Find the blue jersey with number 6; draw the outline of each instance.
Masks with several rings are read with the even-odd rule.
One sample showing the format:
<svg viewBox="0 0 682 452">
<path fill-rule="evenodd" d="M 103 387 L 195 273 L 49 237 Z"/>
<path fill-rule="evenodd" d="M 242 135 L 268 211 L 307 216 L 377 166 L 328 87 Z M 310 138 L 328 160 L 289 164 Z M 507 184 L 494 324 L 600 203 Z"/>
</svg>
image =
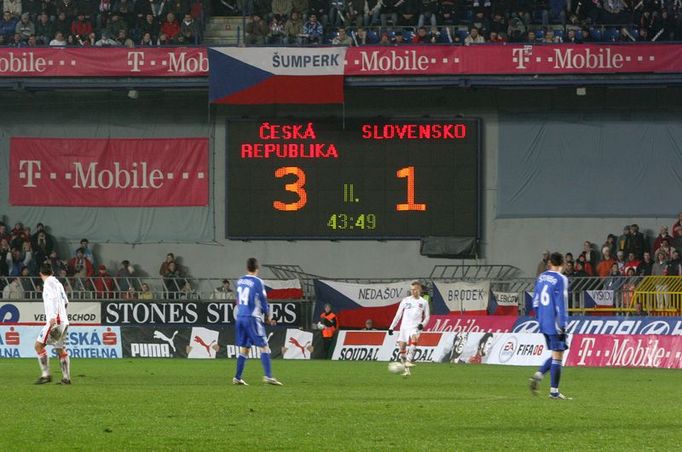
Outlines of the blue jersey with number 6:
<svg viewBox="0 0 682 452">
<path fill-rule="evenodd" d="M 568 281 L 566 276 L 554 271 L 544 271 L 537 279 L 534 290 L 533 306 L 539 323 L 541 333 L 552 335 L 559 334 L 562 330 L 565 331 L 567 325 L 568 301 Z"/>
<path fill-rule="evenodd" d="M 236 289 L 237 293 L 237 317 L 253 317 L 260 318 L 269 314 L 269 306 L 267 302 L 266 290 L 262 280 L 256 276 L 246 275 L 238 280 Z"/>
</svg>

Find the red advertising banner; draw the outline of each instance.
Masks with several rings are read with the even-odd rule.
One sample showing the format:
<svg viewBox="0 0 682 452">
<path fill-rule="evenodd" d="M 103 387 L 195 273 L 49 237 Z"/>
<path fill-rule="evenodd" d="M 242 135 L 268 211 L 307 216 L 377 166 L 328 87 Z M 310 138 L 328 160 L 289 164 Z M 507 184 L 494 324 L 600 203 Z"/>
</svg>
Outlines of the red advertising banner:
<svg viewBox="0 0 682 452">
<path fill-rule="evenodd" d="M 206 48 L 185 47 L 151 48 L 52 48 L 0 48 L 0 77 L 127 77 L 204 77 L 208 75 L 208 60 Z"/>
<path fill-rule="evenodd" d="M 425 326 L 425 331 L 449 332 L 462 333 L 491 332 L 511 332 L 514 325 L 518 318 L 517 316 L 466 316 L 444 315 L 431 315 L 429 323 Z"/>
<path fill-rule="evenodd" d="M 139 207 L 202 206 L 208 205 L 208 139 L 201 138 L 144 139 L 140 138 L 118 139 L 88 139 L 12 137 L 10 143 L 10 168 L 9 192 L 11 205 L 54 206 Z"/>
<path fill-rule="evenodd" d="M 570 366 L 612 367 L 678 368 L 682 368 L 682 336 L 656 335 L 573 335 L 571 346 L 565 363 Z"/>
<path fill-rule="evenodd" d="M 508 44 L 504 45 L 440 46 L 373 47 L 352 47 L 347 50 L 345 76 L 436 75 L 484 75 L 507 74 L 517 75 L 540 74 L 635 73 L 665 73 L 682 72 L 682 46 L 657 44 L 611 45 L 531 45 Z"/>
</svg>

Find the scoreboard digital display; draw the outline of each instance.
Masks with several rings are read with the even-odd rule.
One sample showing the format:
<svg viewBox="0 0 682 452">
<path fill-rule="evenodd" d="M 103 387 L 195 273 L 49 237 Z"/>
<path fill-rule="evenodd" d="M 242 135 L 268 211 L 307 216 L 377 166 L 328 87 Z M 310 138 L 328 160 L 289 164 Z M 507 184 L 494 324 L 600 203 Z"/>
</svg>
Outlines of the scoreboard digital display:
<svg viewBox="0 0 682 452">
<path fill-rule="evenodd" d="M 416 239 L 429 236 L 442 237 L 479 237 L 481 162 L 480 120 L 455 118 L 445 120 L 371 119 L 333 120 L 277 119 L 228 120 L 226 146 L 227 177 L 226 182 L 227 203 L 226 236 L 231 239 Z"/>
</svg>

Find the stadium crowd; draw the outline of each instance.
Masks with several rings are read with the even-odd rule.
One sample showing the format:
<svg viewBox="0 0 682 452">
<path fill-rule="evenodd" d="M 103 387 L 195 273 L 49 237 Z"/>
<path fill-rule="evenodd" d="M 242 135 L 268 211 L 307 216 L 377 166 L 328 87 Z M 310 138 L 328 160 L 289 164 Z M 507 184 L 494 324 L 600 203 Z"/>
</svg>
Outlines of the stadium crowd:
<svg viewBox="0 0 682 452">
<path fill-rule="evenodd" d="M 157 288 L 160 293 L 156 294 L 143 279 L 147 274 L 128 260 L 121 261 L 117 268 L 111 270 L 103 263 L 97 264 L 89 240 L 85 238 L 81 240 L 77 248 L 68 256 L 59 256 L 57 240 L 43 223 L 38 223 L 34 232 L 28 227 L 19 222 L 11 229 L 0 221 L 0 291 L 3 299 L 41 298 L 42 284 L 37 272 L 41 264 L 47 261 L 51 264 L 55 275 L 64 285 L 68 292 L 84 291 L 99 299 L 115 298 L 132 299 L 151 299 L 159 297 L 183 300 L 200 298 L 186 267 L 182 266 L 173 253 L 168 253 L 160 266 L 158 274 L 162 284 Z M 216 299 L 235 299 L 228 279 L 224 279 L 219 287 L 215 288 L 209 298 Z"/>
<path fill-rule="evenodd" d="M 240 0 L 236 3 L 220 0 L 224 13 L 238 14 L 243 13 L 251 18 L 246 26 L 246 45 L 309 45 L 313 44 L 352 45 L 376 44 L 381 45 L 422 44 L 475 44 L 509 42 L 534 44 L 604 42 L 671 41 L 682 39 L 682 1 L 665 2 L 658 0 L 629 1 L 625 0 L 518 0 L 366 0 Z"/>
<path fill-rule="evenodd" d="M 682 213 L 680 213 L 677 220 L 670 229 L 666 226 L 660 226 L 658 235 L 652 241 L 640 231 L 638 224 L 625 225 L 621 235 L 609 234 L 599 249 L 595 248 L 594 244 L 589 241 L 584 242 L 582 251 L 575 257 L 573 253 L 569 252 L 565 254 L 565 262 L 564 275 L 574 277 L 598 276 L 603 278 L 625 276 L 682 276 L 682 262 L 679 251 L 682 247 Z M 538 275 L 547 269 L 550 251 L 545 251 L 542 258 L 537 267 Z"/>
<path fill-rule="evenodd" d="M 0 45 L 15 47 L 58 46 L 89 47 L 179 45 L 200 44 L 205 18 L 204 0 L 3 0 L 3 14 L 0 20 Z"/>
</svg>

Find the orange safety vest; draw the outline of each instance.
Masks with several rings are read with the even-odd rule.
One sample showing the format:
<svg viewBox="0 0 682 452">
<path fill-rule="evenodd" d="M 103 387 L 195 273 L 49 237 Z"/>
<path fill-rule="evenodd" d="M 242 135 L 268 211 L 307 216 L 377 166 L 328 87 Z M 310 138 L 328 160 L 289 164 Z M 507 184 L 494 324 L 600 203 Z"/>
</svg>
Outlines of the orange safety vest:
<svg viewBox="0 0 682 452">
<path fill-rule="evenodd" d="M 320 316 L 320 318 L 325 319 L 329 321 L 336 321 L 336 326 L 325 326 L 322 331 L 323 338 L 329 338 L 333 337 L 338 327 L 338 321 L 337 317 L 333 312 L 327 313 L 323 312 Z"/>
</svg>

